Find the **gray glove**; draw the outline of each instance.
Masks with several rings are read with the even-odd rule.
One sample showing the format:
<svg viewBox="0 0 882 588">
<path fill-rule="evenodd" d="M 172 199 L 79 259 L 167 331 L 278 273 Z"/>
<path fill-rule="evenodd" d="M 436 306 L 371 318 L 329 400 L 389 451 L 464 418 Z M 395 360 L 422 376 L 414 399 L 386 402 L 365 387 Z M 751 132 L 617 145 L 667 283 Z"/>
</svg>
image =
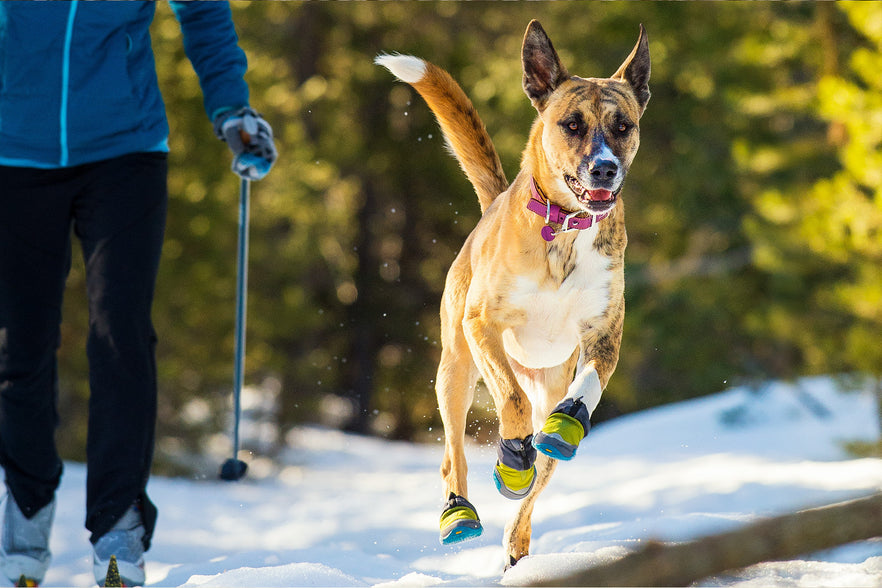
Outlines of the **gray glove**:
<svg viewBox="0 0 882 588">
<path fill-rule="evenodd" d="M 234 156 L 232 166 L 233 171 L 244 179 L 260 180 L 269 172 L 277 157 L 277 153 L 273 139 L 273 133 L 269 124 L 255 111 L 248 106 L 235 110 L 225 111 L 214 120 L 214 131 L 217 137 L 227 143 Z"/>
</svg>

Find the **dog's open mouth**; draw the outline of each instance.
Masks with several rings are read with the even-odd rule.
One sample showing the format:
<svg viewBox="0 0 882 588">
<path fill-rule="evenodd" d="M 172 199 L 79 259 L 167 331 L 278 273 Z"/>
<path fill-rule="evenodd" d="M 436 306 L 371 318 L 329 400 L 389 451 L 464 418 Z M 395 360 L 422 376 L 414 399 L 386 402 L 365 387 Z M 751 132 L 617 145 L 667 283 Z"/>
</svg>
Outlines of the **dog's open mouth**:
<svg viewBox="0 0 882 588">
<path fill-rule="evenodd" d="M 614 207 L 616 200 L 616 194 L 609 190 L 605 189 L 588 189 L 576 178 L 566 174 L 564 178 L 568 186 L 578 199 L 580 203 L 592 212 L 598 214 L 606 212 Z"/>
</svg>

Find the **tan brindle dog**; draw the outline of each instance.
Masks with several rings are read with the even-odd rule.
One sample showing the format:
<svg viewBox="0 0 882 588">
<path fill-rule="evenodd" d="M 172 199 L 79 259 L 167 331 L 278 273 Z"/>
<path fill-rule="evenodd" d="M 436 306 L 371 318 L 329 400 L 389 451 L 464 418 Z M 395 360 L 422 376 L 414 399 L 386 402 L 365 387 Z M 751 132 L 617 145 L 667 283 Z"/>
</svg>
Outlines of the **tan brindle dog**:
<svg viewBox="0 0 882 588">
<path fill-rule="evenodd" d="M 511 566 L 529 552 L 533 503 L 549 480 L 557 461 L 572 458 L 618 360 L 624 314 L 624 253 L 627 241 L 620 189 L 639 145 L 639 121 L 649 99 L 650 62 L 647 37 L 641 24 L 637 46 L 611 78 L 581 78 L 569 74 L 539 23 L 534 20 L 527 27 L 522 50 L 524 89 L 538 113 L 523 154 L 520 172 L 509 186 L 490 137 L 467 96 L 446 71 L 411 55 L 381 55 L 375 60 L 420 92 L 437 118 L 448 143 L 477 192 L 483 215 L 449 270 L 441 306 L 442 352 L 435 388 L 447 439 L 441 471 L 448 503 L 441 517 L 441 543 L 453 543 L 481 535 L 482 527 L 475 508 L 467 499 L 467 467 L 464 449 L 466 420 L 478 378 L 482 377 L 496 404 L 500 438 L 494 480 L 502 495 L 523 501 L 516 518 L 507 526 L 504 543 Z"/>
</svg>

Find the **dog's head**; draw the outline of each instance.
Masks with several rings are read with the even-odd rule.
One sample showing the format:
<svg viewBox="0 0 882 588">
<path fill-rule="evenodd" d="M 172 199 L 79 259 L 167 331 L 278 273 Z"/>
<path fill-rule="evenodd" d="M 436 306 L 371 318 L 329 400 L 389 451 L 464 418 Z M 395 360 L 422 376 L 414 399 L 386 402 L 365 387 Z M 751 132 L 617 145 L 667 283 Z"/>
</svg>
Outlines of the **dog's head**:
<svg viewBox="0 0 882 588">
<path fill-rule="evenodd" d="M 611 78 L 583 78 L 570 75 L 560 60 L 549 38 L 539 23 L 535 20 L 528 25 L 522 48 L 524 90 L 537 110 L 542 123 L 541 146 L 547 191 L 556 194 L 563 194 L 566 201 L 558 203 L 573 210 L 581 209 L 594 214 L 601 214 L 613 208 L 627 172 L 639 146 L 639 120 L 649 100 L 650 57 L 646 32 L 641 24 L 639 37 L 634 49 Z"/>
</svg>

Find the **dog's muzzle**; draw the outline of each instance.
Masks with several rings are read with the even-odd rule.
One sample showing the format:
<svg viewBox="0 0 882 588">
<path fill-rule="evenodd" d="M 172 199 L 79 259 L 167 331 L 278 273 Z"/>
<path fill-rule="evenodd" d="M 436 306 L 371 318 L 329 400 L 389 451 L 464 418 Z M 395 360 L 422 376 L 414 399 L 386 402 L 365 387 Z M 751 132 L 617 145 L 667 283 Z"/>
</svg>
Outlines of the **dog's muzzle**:
<svg viewBox="0 0 882 588">
<path fill-rule="evenodd" d="M 576 175 L 564 175 L 565 182 L 584 208 L 594 214 L 602 214 L 610 211 L 615 205 L 616 199 L 624 179 L 624 170 L 619 159 L 608 146 L 601 133 L 595 133 L 591 146 L 590 152 L 582 158 L 576 170 Z"/>
<path fill-rule="evenodd" d="M 564 178 L 567 185 L 577 198 L 582 206 L 593 214 L 602 214 L 610 211 L 615 205 L 620 185 L 607 187 L 602 186 L 590 188 L 585 186 L 580 180 L 573 176 L 565 174 Z"/>
</svg>

